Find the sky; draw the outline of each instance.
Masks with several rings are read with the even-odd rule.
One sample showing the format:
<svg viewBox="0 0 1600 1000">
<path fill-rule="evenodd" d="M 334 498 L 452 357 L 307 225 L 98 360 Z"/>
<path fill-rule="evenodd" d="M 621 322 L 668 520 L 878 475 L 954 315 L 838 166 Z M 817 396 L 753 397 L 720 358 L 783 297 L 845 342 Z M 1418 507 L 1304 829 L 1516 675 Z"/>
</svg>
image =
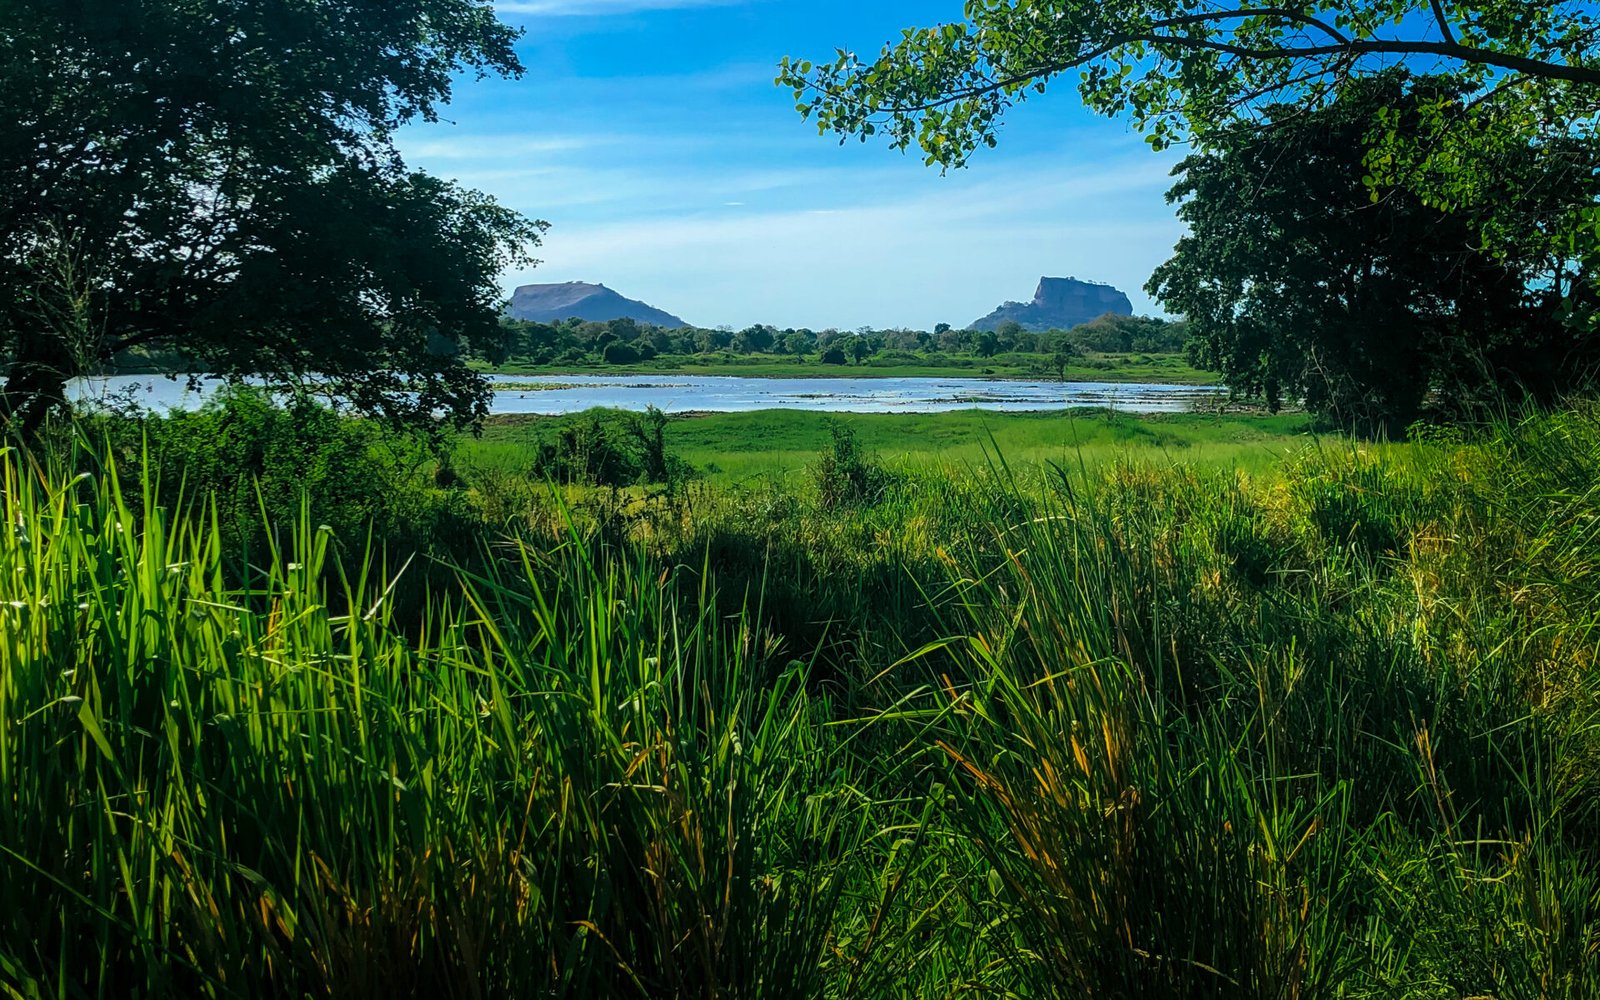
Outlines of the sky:
<svg viewBox="0 0 1600 1000">
<path fill-rule="evenodd" d="M 551 224 L 534 268 L 505 274 L 505 289 L 532 282 L 594 281 L 699 325 L 830 328 L 964 326 L 1007 300 L 1028 300 L 1040 276 L 1071 276 L 1114 284 L 1129 295 L 1137 312 L 1161 314 L 1142 288 L 1154 268 L 1168 257 L 1183 229 L 1163 196 L 1180 153 L 1154 154 L 1125 122 L 1090 115 L 1068 84 L 1012 110 L 995 149 L 979 152 L 966 169 L 944 173 L 879 141 L 839 143 L 796 114 L 793 94 L 772 84 L 781 56 L 826 60 L 838 48 L 871 53 L 904 28 L 960 19 L 962 0 L 496 0 L 501 18 L 525 31 L 517 51 L 528 72 L 519 80 L 463 78 L 441 123 L 407 127 L 399 142 L 409 164 L 489 193 L 507 206 Z"/>
</svg>

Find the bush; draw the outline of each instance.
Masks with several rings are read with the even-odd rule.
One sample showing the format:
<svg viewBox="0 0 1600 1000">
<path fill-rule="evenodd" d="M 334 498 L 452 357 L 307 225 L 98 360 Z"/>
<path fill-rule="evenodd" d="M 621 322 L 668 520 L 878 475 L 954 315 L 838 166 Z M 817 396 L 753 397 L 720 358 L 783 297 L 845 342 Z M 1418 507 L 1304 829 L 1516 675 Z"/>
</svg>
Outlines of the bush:
<svg viewBox="0 0 1600 1000">
<path fill-rule="evenodd" d="M 677 485 L 694 474 L 689 464 L 668 452 L 665 437 L 667 415 L 651 406 L 644 415 L 598 410 L 579 415 L 558 430 L 553 440 L 541 444 L 533 462 L 534 475 L 562 484 L 617 487 L 651 484 Z"/>
<path fill-rule="evenodd" d="M 340 537 L 354 538 L 371 528 L 380 536 L 413 538 L 430 535 L 436 507 L 448 500 L 419 473 L 434 457 L 422 439 L 385 431 L 368 420 L 352 419 L 306 396 L 280 403 L 262 389 L 239 386 L 220 391 L 198 410 L 131 420 L 124 415 L 87 419 L 80 430 L 111 444 L 110 456 L 129 490 L 148 476 L 160 504 L 174 509 L 191 502 L 214 501 L 226 545 L 233 549 L 260 542 L 268 524 L 298 521 L 303 507 L 317 523 L 329 525 Z"/>
<path fill-rule="evenodd" d="M 1369 564 L 1393 557 L 1402 550 L 1408 525 L 1418 522 L 1417 497 L 1403 484 L 1395 480 L 1382 466 L 1358 458 L 1337 474 L 1307 477 L 1298 484 L 1298 491 L 1312 519 L 1328 546 L 1348 551 Z"/>
<path fill-rule="evenodd" d="M 834 421 L 828 425 L 833 442 L 822 454 L 814 473 L 820 503 L 824 509 L 878 503 L 898 478 L 874 461 L 863 452 L 854 432 L 847 425 Z"/>
<path fill-rule="evenodd" d="M 869 366 L 876 367 L 888 367 L 921 364 L 923 360 L 921 356 L 914 352 L 900 349 L 883 350 L 871 357 Z"/>
</svg>

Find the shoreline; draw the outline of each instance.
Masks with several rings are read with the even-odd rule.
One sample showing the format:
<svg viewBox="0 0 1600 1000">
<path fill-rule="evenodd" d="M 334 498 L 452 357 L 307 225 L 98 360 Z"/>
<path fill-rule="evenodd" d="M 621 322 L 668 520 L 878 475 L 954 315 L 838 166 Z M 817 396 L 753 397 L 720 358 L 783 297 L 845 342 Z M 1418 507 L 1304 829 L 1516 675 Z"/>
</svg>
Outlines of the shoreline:
<svg viewBox="0 0 1600 1000">
<path fill-rule="evenodd" d="M 1181 361 L 1144 364 L 1123 361 L 1113 355 L 1108 368 L 1097 368 L 1080 365 L 1069 367 L 1064 378 L 1053 378 L 1049 372 L 1026 371 L 1014 363 L 980 367 L 925 365 L 854 365 L 832 366 L 764 361 L 759 363 L 666 365 L 645 363 L 625 366 L 547 366 L 470 364 L 471 369 L 484 376 L 533 378 L 669 376 L 792 379 L 839 379 L 940 378 L 979 381 L 1004 381 L 1119 384 L 1140 383 L 1204 387 L 1221 385 L 1222 375 L 1194 368 Z M 131 364 L 105 367 L 81 378 L 146 377 L 177 379 L 208 376 L 200 371 L 170 370 L 157 365 Z M 1143 355 L 1154 359 L 1178 358 L 1171 355 Z"/>
<path fill-rule="evenodd" d="M 977 414 L 982 418 L 1005 420 L 1100 420 L 1124 418 L 1146 423 L 1187 423 L 1197 419 L 1306 419 L 1305 411 L 1295 408 L 1283 408 L 1275 414 L 1263 405 L 1238 402 L 1211 409 L 1179 411 L 1135 411 L 1088 405 L 1054 408 L 995 410 L 976 405 L 941 411 L 831 411 L 823 413 L 794 407 L 774 407 L 746 410 L 693 409 L 665 413 L 669 422 L 692 422 L 704 420 L 775 420 L 799 423 L 817 419 L 918 422 L 943 419 L 953 424 Z M 483 426 L 504 428 L 541 423 L 558 423 L 595 410 L 613 413 L 637 413 L 613 407 L 597 406 L 592 410 L 563 413 L 512 412 L 489 414 Z"/>
<path fill-rule="evenodd" d="M 909 378 L 944 378 L 980 381 L 1009 381 L 1079 383 L 1144 383 L 1205 387 L 1220 384 L 1222 376 L 1183 365 L 1142 365 L 1119 363 L 1108 369 L 1069 367 L 1065 378 L 1055 379 L 1048 373 L 1028 372 L 1009 364 L 986 369 L 959 366 L 902 365 L 898 366 L 856 366 L 786 365 L 778 362 L 724 365 L 541 366 L 518 366 L 475 367 L 481 374 L 503 377 L 555 378 L 577 376 L 595 377 L 654 376 L 771 378 L 780 379 Z"/>
</svg>

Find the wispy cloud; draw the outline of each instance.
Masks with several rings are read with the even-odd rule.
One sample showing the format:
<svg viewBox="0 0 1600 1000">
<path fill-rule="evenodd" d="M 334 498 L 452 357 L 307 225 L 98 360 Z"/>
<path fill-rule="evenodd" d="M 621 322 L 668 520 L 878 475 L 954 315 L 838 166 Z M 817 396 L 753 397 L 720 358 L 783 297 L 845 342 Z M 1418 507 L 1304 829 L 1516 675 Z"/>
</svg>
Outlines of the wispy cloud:
<svg viewBox="0 0 1600 1000">
<path fill-rule="evenodd" d="M 478 134 L 447 134 L 432 138 L 405 138 L 405 149 L 410 156 L 437 161 L 465 161 L 486 162 L 510 159 L 522 159 L 590 149 L 620 141 L 618 137 L 599 135 L 562 135 L 546 136 Z"/>
<path fill-rule="evenodd" d="M 1167 179 L 1160 158 L 1109 163 L 1067 179 L 1050 170 L 1009 171 L 988 181 L 944 182 L 915 194 L 840 202 L 830 207 L 796 206 L 771 210 L 709 211 L 604 222 L 558 223 L 538 255 L 547 263 L 534 271 L 507 276 L 507 285 L 566 280 L 599 281 L 701 323 L 741 326 L 756 322 L 843 328 L 968 322 L 1008 299 L 1026 299 L 1039 275 L 1070 275 L 1111 282 L 1127 292 L 1141 311 L 1158 308 L 1140 290 L 1155 266 L 1167 257 L 1182 228 L 1173 217 L 1140 217 L 1133 205 L 1157 198 Z"/>
<path fill-rule="evenodd" d="M 530 71 L 522 81 L 489 80 L 462 90 L 449 122 L 413 127 L 400 140 L 409 164 L 494 195 L 502 204 L 554 224 L 537 256 L 547 262 L 532 272 L 505 276 L 504 284 L 569 280 L 600 281 L 699 323 L 874 326 L 968 322 L 1006 299 L 1026 298 L 1042 273 L 1111 281 L 1128 292 L 1140 310 L 1156 308 L 1139 290 L 1182 232 L 1163 196 L 1176 155 L 1154 155 L 1124 125 L 1096 120 L 1070 98 L 1041 99 L 1007 123 L 1003 146 L 946 178 L 876 144 L 838 146 L 795 116 L 790 97 L 771 82 L 777 53 L 829 52 L 835 44 L 874 45 L 936 5 L 959 10 L 961 0 L 804 0 L 495 0 L 502 14 L 529 27 L 518 49 Z"/>
<path fill-rule="evenodd" d="M 598 16 L 637 12 L 727 5 L 737 3 L 742 0 L 497 0 L 495 7 L 500 13 L 534 16 Z"/>
</svg>

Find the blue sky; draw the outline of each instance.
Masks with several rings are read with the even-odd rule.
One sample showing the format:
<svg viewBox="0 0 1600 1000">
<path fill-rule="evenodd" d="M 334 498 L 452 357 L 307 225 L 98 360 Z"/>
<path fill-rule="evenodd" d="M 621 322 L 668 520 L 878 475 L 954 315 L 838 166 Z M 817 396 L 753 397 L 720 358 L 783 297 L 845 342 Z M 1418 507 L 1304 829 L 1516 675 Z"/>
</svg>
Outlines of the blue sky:
<svg viewBox="0 0 1600 1000">
<path fill-rule="evenodd" d="M 964 325 L 1008 299 L 1027 299 L 1041 274 L 1111 282 L 1129 293 L 1138 311 L 1159 311 L 1141 289 L 1153 268 L 1168 256 L 1182 229 L 1162 197 L 1178 154 L 1155 155 L 1124 122 L 1099 119 L 1082 110 L 1071 87 L 1062 86 L 1012 112 L 996 149 L 980 153 L 969 168 L 944 174 L 880 143 L 838 145 L 793 112 L 793 95 L 772 85 L 780 56 L 827 58 L 837 46 L 870 53 L 903 28 L 959 18 L 961 0 L 498 0 L 502 18 L 527 30 L 518 51 L 529 72 L 520 80 L 461 81 L 444 123 L 406 129 L 400 143 L 412 165 L 488 192 L 510 207 L 552 223 L 535 270 L 505 275 L 505 287 L 533 281 L 594 280 L 704 326 L 766 324 L 820 328 Z"/>
</svg>

